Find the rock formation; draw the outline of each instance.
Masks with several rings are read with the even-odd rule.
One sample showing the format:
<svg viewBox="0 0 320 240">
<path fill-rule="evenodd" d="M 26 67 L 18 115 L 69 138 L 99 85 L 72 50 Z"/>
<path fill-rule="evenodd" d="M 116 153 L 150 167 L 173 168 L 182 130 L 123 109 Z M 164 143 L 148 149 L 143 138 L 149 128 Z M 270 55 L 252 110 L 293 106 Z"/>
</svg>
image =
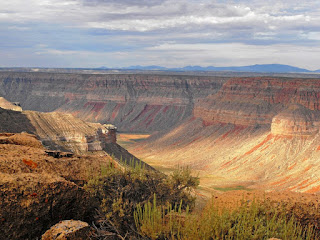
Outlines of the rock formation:
<svg viewBox="0 0 320 240">
<path fill-rule="evenodd" d="M 17 133 L 25 131 L 36 135 L 45 146 L 51 150 L 58 150 L 58 152 L 51 155 L 61 156 L 60 151 L 70 151 L 77 154 L 88 154 L 103 155 L 107 154 L 115 157 L 119 164 L 125 165 L 132 164 L 132 162 L 144 165 L 148 168 L 154 169 L 138 159 L 116 143 L 116 136 L 117 128 L 110 124 L 88 123 L 69 114 L 57 112 L 45 113 L 30 111 L 17 112 L 0 108 L 0 132 Z"/>
<path fill-rule="evenodd" d="M 69 220 L 65 220 L 53 226 L 42 236 L 41 240 L 89 240 L 90 229 L 89 224 L 81 221 Z"/>
<path fill-rule="evenodd" d="M 37 135 L 44 145 L 54 150 L 67 150 L 79 154 L 87 153 L 89 151 L 102 152 L 105 143 L 116 143 L 116 126 L 106 124 L 102 125 L 98 123 L 87 123 L 69 114 L 52 112 L 54 113 L 44 113 L 32 111 L 27 111 L 19 112 L 0 108 L 0 131 L 2 132 L 17 133 L 25 131 Z"/>
<path fill-rule="evenodd" d="M 20 103 L 12 103 L 6 100 L 5 98 L 1 97 L 0 98 L 0 106 L 1 108 L 15 111 L 20 111 L 21 113 L 22 109 L 22 107 L 21 109 Z"/>
</svg>

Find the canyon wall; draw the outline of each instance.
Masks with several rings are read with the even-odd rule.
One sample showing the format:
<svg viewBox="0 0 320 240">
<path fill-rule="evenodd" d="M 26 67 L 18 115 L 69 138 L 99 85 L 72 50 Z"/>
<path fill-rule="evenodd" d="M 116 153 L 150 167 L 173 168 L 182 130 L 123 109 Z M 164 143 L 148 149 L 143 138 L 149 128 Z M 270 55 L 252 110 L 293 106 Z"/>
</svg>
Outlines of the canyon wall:
<svg viewBox="0 0 320 240">
<path fill-rule="evenodd" d="M 0 132 L 15 133 L 26 132 L 31 133 L 36 135 L 46 147 L 52 150 L 69 151 L 78 154 L 87 154 L 88 152 L 103 152 L 108 144 L 116 144 L 116 134 L 117 128 L 110 124 L 88 123 L 69 114 L 56 112 L 44 113 L 33 111 L 16 111 L 3 109 L 0 103 Z"/>
<path fill-rule="evenodd" d="M 194 112 L 194 117 L 199 117 L 209 124 L 217 122 L 226 123 L 232 123 L 237 125 L 252 126 L 259 124 L 271 125 L 273 116 L 291 107 L 289 105 L 298 104 L 313 111 L 320 111 L 320 83 L 319 79 L 306 79 L 284 78 L 258 77 L 252 78 L 231 78 L 222 87 L 217 94 L 213 94 L 204 99 L 199 100 L 195 105 Z"/>
<path fill-rule="evenodd" d="M 160 131 L 158 130 L 169 129 L 192 115 L 194 103 L 210 94 L 216 93 L 227 79 L 222 77 L 181 76 L 167 75 L 125 74 L 112 75 L 106 74 L 102 75 L 70 74 L 38 73 L 8 73 L 0 72 L 0 96 L 4 97 L 12 102 L 20 102 L 23 109 L 40 111 L 44 112 L 55 111 L 70 113 L 77 117 L 90 122 L 109 123 L 115 124 L 120 131 L 141 132 Z"/>
</svg>

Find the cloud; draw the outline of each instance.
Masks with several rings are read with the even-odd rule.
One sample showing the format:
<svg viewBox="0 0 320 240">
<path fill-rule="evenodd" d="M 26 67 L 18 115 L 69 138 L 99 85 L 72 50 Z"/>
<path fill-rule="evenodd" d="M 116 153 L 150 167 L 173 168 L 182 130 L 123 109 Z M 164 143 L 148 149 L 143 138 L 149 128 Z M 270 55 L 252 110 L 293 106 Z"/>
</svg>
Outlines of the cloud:
<svg viewBox="0 0 320 240">
<path fill-rule="evenodd" d="M 193 63 L 198 65 L 208 63 L 216 65 L 244 65 L 249 62 L 258 63 L 277 60 L 287 64 L 296 61 L 293 65 L 304 66 L 309 64 L 316 67 L 312 57 L 308 60 L 308 54 L 314 56 L 313 50 L 317 53 L 320 39 L 320 2 L 313 0 L 297 1 L 272 0 L 268 1 L 256 0 L 214 0 L 90 0 L 12 0 L 0 2 L 0 48 L 12 56 L 17 53 L 17 60 L 19 50 L 24 49 L 24 54 L 30 54 L 30 58 L 38 59 L 46 57 L 47 66 L 54 64 L 58 56 L 64 56 L 66 60 L 61 62 L 72 61 L 73 56 L 87 54 L 88 59 L 81 63 L 75 60 L 69 64 L 76 66 L 97 63 L 97 66 L 114 64 L 113 59 L 119 59 L 119 66 L 126 64 L 134 65 L 138 62 L 143 65 L 154 64 L 158 62 L 169 63 L 173 65 L 189 64 Z M 184 51 L 187 57 L 171 56 Z M 232 56 L 231 52 L 237 52 L 238 56 Z M 218 50 L 224 45 L 225 52 Z M 103 58 L 108 60 L 111 55 L 110 62 L 104 62 Z M 294 55 L 299 48 L 299 57 Z M 39 44 L 47 46 L 40 49 Z M 212 51 L 207 51 L 203 48 L 212 49 Z M 193 62 L 196 58 L 200 63 Z M 3 59 L 0 64 L 6 64 Z"/>
</svg>

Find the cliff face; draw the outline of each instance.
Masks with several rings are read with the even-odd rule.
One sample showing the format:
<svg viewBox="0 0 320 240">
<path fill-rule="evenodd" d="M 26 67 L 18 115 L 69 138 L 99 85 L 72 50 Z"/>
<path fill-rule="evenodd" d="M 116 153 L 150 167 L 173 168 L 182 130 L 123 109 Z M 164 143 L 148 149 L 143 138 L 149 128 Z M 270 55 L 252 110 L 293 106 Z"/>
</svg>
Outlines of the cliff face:
<svg viewBox="0 0 320 240">
<path fill-rule="evenodd" d="M 65 151 L 67 150 L 79 154 L 85 153 L 88 151 L 102 151 L 102 142 L 105 141 L 109 143 L 111 139 L 105 138 L 103 139 L 99 137 L 97 133 L 98 129 L 102 128 L 102 124 L 87 123 L 69 114 L 53 112 L 51 113 L 44 113 L 32 111 L 25 111 L 19 112 L 0 108 L 0 132 L 16 133 L 25 132 L 31 133 L 37 135 L 44 145 L 52 149 L 57 149 Z"/>
<path fill-rule="evenodd" d="M 13 102 L 20 102 L 23 109 L 41 111 L 45 112 L 52 111 L 58 111 L 70 113 L 86 121 L 104 123 L 108 122 L 116 125 L 120 131 L 137 131 L 144 132 L 168 129 L 192 115 L 194 102 L 218 91 L 226 79 L 218 77 L 176 76 L 154 75 L 137 75 L 133 74 L 121 75 L 96 75 L 72 74 L 27 73 L 0 73 L 0 95 Z"/>
<path fill-rule="evenodd" d="M 50 113 L 44 113 L 33 111 L 24 111 L 23 114 L 26 115 L 30 122 L 35 128 L 35 134 L 40 137 L 41 140 L 45 145 L 54 149 L 56 148 L 61 149 L 66 149 L 73 152 L 78 154 L 85 153 L 88 151 L 102 151 L 102 141 L 107 140 L 99 138 L 97 131 L 102 128 L 101 124 L 88 123 L 75 117 L 70 114 L 54 112 Z"/>
<path fill-rule="evenodd" d="M 194 113 L 194 117 L 199 117 L 209 124 L 217 122 L 226 123 L 230 123 L 247 126 L 253 126 L 256 124 L 265 124 L 270 125 L 273 117 L 293 104 L 299 104 L 311 110 L 320 110 L 320 83 L 319 79 L 301 79 L 257 77 L 253 78 L 233 78 L 226 82 L 217 94 L 213 94 L 195 104 Z"/>
</svg>

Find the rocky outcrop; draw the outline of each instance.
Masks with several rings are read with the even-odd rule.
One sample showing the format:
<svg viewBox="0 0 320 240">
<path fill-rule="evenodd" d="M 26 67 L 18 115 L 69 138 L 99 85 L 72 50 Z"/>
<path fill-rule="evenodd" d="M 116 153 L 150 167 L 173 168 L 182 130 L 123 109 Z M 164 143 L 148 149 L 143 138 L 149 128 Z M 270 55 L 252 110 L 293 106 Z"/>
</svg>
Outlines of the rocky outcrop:
<svg viewBox="0 0 320 240">
<path fill-rule="evenodd" d="M 39 136 L 44 145 L 45 145 L 51 149 L 55 149 L 68 150 L 79 154 L 88 152 L 88 139 L 93 139 L 90 144 L 99 146 L 100 144 L 99 140 L 96 133 L 101 124 L 90 124 L 83 121 L 69 114 L 52 112 L 53 113 L 44 113 L 32 111 L 24 111 L 23 114 L 25 114 L 35 129 L 35 134 Z M 96 149 L 101 151 L 101 147 Z"/>
<path fill-rule="evenodd" d="M 12 103 L 6 100 L 5 98 L 1 97 L 0 98 L 0 108 L 16 111 L 20 111 L 21 113 L 22 109 L 20 105 L 20 103 Z"/>
<path fill-rule="evenodd" d="M 42 236 L 41 240 L 89 240 L 90 228 L 88 224 L 88 223 L 80 221 L 70 220 L 65 220 L 53 226 Z"/>
<path fill-rule="evenodd" d="M 102 125 L 98 123 L 88 123 L 75 117 L 70 114 L 60 113 L 55 112 L 49 113 L 44 113 L 32 111 L 27 111 L 19 112 L 0 108 L 0 132 L 19 133 L 24 131 L 29 133 L 36 134 L 43 144 L 52 150 L 72 151 L 73 152 L 79 154 L 87 153 L 89 151 L 102 152 L 104 143 L 116 143 L 116 126 L 106 124 Z"/>
<path fill-rule="evenodd" d="M 121 131 L 142 132 L 157 131 L 170 128 L 185 119 L 191 116 L 194 102 L 218 91 L 226 79 L 221 77 L 180 76 L 168 75 L 132 74 L 95 74 L 90 75 L 86 74 L 64 74 L 42 73 L 10 73 L 0 72 L 0 95 L 11 101 L 16 101 L 21 102 L 23 109 L 47 112 L 52 111 L 59 111 L 69 113 L 86 121 L 92 122 L 109 123 L 115 124 Z"/>
<path fill-rule="evenodd" d="M 49 113 L 43 113 L 32 111 L 17 112 L 9 110 L 0 109 L 0 130 L 8 132 L 2 138 L 0 134 L 0 143 L 11 143 L 16 141 L 16 135 L 10 133 L 25 131 L 36 134 L 37 136 L 46 147 L 50 149 L 47 153 L 54 157 L 59 158 L 64 155 L 66 156 L 73 155 L 70 153 L 61 153 L 70 151 L 77 154 L 93 154 L 98 156 L 105 155 L 114 156 L 116 161 L 121 165 L 125 166 L 137 163 L 147 166 L 147 168 L 154 169 L 138 159 L 116 143 L 116 136 L 117 128 L 110 124 L 88 123 L 69 114 L 55 112 Z M 29 137 L 29 144 L 40 144 L 36 138 L 32 142 Z"/>
</svg>

